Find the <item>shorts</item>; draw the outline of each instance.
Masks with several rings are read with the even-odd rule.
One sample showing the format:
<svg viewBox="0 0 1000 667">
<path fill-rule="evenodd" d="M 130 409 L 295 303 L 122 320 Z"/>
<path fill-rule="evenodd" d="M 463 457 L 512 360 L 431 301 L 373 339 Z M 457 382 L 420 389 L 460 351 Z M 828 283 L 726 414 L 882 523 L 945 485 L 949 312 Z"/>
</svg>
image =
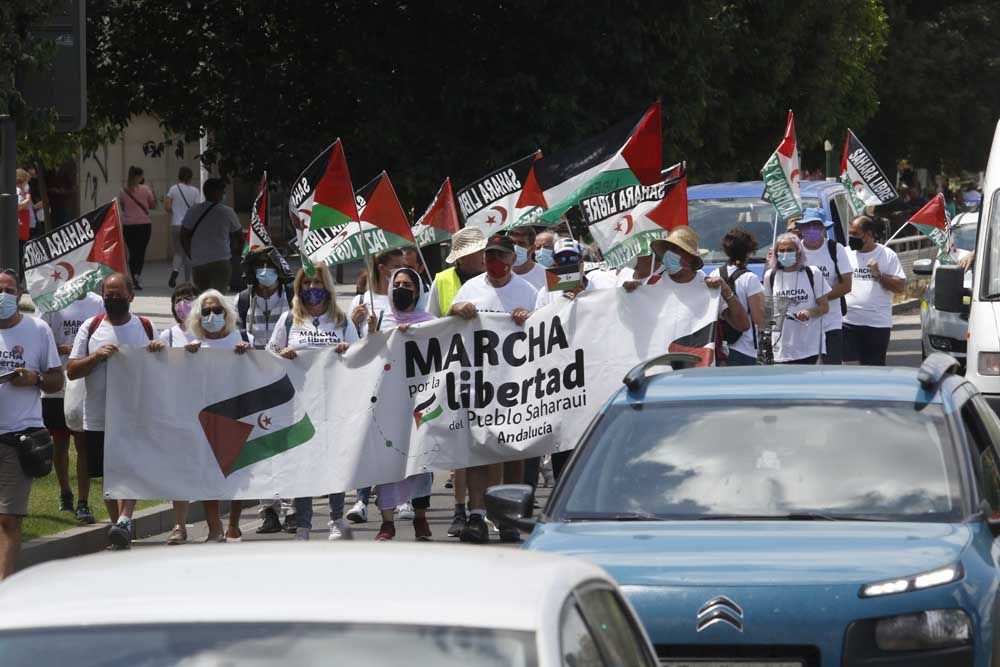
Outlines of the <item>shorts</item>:
<svg viewBox="0 0 1000 667">
<path fill-rule="evenodd" d="M 42 416 L 45 427 L 50 433 L 53 438 L 61 435 L 68 437 L 70 433 L 65 420 L 64 401 L 63 397 L 42 397 Z"/>
<path fill-rule="evenodd" d="M 832 329 L 825 332 L 825 337 L 826 351 L 822 356 L 822 363 L 825 365 L 841 365 L 843 361 L 843 328 L 839 329 Z"/>
<path fill-rule="evenodd" d="M 887 328 L 862 326 L 843 323 L 843 359 L 845 363 L 858 362 L 862 365 L 879 366 L 885 366 L 887 352 L 891 334 L 891 327 Z"/>
<path fill-rule="evenodd" d="M 820 355 L 814 355 L 804 358 L 785 361 L 775 362 L 776 365 L 816 365 Z"/>
<path fill-rule="evenodd" d="M 28 515 L 28 505 L 31 488 L 31 479 L 24 472 L 21 466 L 16 447 L 5 444 L 0 444 L 0 514 L 6 515 L 23 516 Z M 27 429 L 33 431 L 38 429 Z"/>
<path fill-rule="evenodd" d="M 104 439 L 105 433 L 102 431 L 85 431 L 85 445 L 88 475 L 91 478 L 103 478 L 104 453 Z"/>
</svg>

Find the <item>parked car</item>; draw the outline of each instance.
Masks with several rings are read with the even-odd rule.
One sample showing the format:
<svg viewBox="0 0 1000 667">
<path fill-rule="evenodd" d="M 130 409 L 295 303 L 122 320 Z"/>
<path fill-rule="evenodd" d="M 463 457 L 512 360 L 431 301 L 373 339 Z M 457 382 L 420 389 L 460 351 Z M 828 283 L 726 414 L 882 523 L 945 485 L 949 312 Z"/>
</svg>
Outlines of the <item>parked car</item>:
<svg viewBox="0 0 1000 667">
<path fill-rule="evenodd" d="M 617 665 L 654 667 L 656 657 L 635 614 L 607 573 L 583 560 L 524 552 L 425 545 L 329 544 L 260 543 L 237 549 L 215 548 L 152 549 L 55 561 L 30 568 L 0 584 L 0 662 L 4 667 L 168 666 L 351 665 L 506 666 Z"/>
<path fill-rule="evenodd" d="M 968 321 L 973 275 L 971 270 L 965 272 L 963 283 L 964 290 L 968 290 L 969 295 L 963 295 L 963 302 L 958 312 L 945 311 L 936 307 L 934 302 L 935 280 L 938 262 L 934 259 L 919 259 L 913 263 L 913 272 L 920 276 L 931 276 L 931 280 L 921 299 L 921 350 L 924 358 L 933 351 L 939 351 L 951 354 L 964 366 L 966 361 Z M 975 250 L 978 225 L 978 212 L 967 212 L 956 215 L 951 224 L 952 239 L 959 249 L 971 252 Z"/>
<path fill-rule="evenodd" d="M 762 199 L 764 188 L 763 181 L 751 181 L 696 185 L 688 189 L 689 225 L 699 234 L 701 247 L 710 251 L 705 258 L 707 273 L 727 260 L 721 248 L 721 241 L 727 231 L 736 226 L 741 226 L 752 232 L 758 241 L 759 247 L 749 266 L 762 278 L 765 259 L 774 237 L 776 214 L 774 207 Z M 847 229 L 852 216 L 847 193 L 842 184 L 836 181 L 802 181 L 799 186 L 803 207 L 822 207 L 829 218 L 836 223 L 833 228 L 836 239 L 846 246 Z M 777 229 L 779 235 L 785 229 Z"/>
<path fill-rule="evenodd" d="M 995 665 L 998 615 L 997 536 L 1000 532 L 1000 421 L 972 384 L 954 373 L 959 366 L 952 357 L 936 352 L 919 369 L 827 366 L 684 369 L 647 376 L 650 368 L 664 363 L 681 368 L 695 360 L 669 354 L 635 368 L 584 434 L 541 517 L 532 520 L 530 487 L 502 486 L 490 490 L 487 506 L 493 519 L 534 530 L 524 547 L 533 551 L 580 555 L 612 573 L 642 619 L 663 665 L 763 665 L 789 667 Z"/>
</svg>

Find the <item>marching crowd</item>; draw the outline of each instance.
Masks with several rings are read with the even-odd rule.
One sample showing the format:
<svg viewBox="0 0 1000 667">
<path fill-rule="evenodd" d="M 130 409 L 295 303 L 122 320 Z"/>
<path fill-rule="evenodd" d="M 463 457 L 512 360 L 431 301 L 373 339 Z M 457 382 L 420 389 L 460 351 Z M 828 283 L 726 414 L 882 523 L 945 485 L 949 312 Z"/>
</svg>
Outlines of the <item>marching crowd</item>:
<svg viewBox="0 0 1000 667">
<path fill-rule="evenodd" d="M 86 294 L 66 309 L 37 318 L 20 313 L 21 290 L 16 270 L 6 268 L 0 276 L 0 512 L 0 577 L 12 573 L 19 547 L 21 519 L 27 514 L 31 480 L 24 459 L 39 432 L 51 434 L 53 464 L 61 490 L 60 508 L 86 524 L 96 521 L 89 505 L 90 479 L 103 476 L 107 360 L 122 346 L 144 346 L 154 355 L 167 348 L 182 348 L 193 354 L 206 347 L 231 349 L 237 355 L 260 349 L 293 361 L 300 350 L 332 347 L 340 354 L 370 334 L 409 327 L 438 317 L 475 318 L 480 311 L 505 312 L 520 326 L 537 308 L 596 289 L 672 288 L 697 295 L 720 289 L 719 323 L 714 357 L 719 365 L 746 366 L 758 363 L 758 330 L 765 322 L 765 297 L 782 297 L 791 307 L 772 348 L 775 364 L 884 364 L 892 322 L 892 295 L 904 291 L 905 277 L 896 253 L 876 241 L 880 233 L 872 219 L 861 215 L 851 222 L 847 248 L 836 242 L 823 209 L 808 209 L 777 237 L 761 280 L 749 267 L 758 241 L 742 227 L 731 228 L 721 243 L 729 262 L 706 276 L 697 233 L 684 226 L 651 243 L 649 252 L 618 272 L 591 262 L 594 250 L 574 240 L 568 230 L 521 228 L 487 238 L 479 228 L 467 227 L 454 234 L 446 268 L 431 279 L 415 249 L 385 251 L 371 259 L 370 281 L 360 281 L 357 296 L 345 313 L 337 303 L 334 280 L 325 265 L 291 275 L 275 249 L 267 247 L 247 254 L 244 264 L 248 287 L 231 300 L 224 295 L 228 276 L 220 255 L 235 227 L 226 213 L 210 224 L 195 223 L 193 218 L 215 208 L 220 194 L 206 182 L 206 202 L 196 202 L 197 192 L 170 191 L 171 208 L 184 209 L 176 235 L 186 249 L 171 275 L 173 326 L 159 333 L 149 320 L 130 311 L 135 286 L 130 275 L 107 275 L 98 294 Z M 426 472 L 391 484 L 356 490 L 357 500 L 347 512 L 345 489 L 328 495 L 330 541 L 350 536 L 350 523 L 366 522 L 373 500 L 382 518 L 377 540 L 393 540 L 396 520 L 412 520 L 417 540 L 433 539 L 426 517 L 432 480 Z M 455 514 L 447 535 L 472 544 L 491 540 L 485 509 L 486 488 L 499 482 L 537 484 L 539 474 L 559 476 L 569 454 L 563 451 L 545 462 L 535 460 L 480 466 L 454 471 L 447 485 L 454 490 Z M 260 533 L 287 531 L 306 541 L 312 529 L 313 498 L 266 501 L 260 508 Z M 204 501 L 209 542 L 240 541 L 240 516 L 246 502 L 234 501 L 224 527 L 218 501 Z M 128 549 L 133 537 L 132 517 L 136 500 L 107 500 L 111 548 Z M 569 290 L 549 291 L 546 273 L 561 267 L 576 267 L 581 277 Z M 189 499 L 174 500 L 175 526 L 168 544 L 186 543 Z M 61 394 L 65 377 L 86 388 L 80 414 L 69 414 Z M 68 443 L 72 435 L 78 456 L 76 504 L 68 475 Z M 518 541 L 517 530 L 500 528 L 500 541 Z M 132 275 L 141 274 L 142 266 L 130 266 Z"/>
</svg>

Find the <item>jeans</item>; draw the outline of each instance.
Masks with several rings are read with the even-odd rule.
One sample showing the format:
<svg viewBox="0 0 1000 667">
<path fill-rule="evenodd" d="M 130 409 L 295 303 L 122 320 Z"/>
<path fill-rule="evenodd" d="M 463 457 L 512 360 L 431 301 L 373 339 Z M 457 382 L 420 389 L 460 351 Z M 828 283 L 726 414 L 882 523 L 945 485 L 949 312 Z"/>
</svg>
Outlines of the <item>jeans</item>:
<svg viewBox="0 0 1000 667">
<path fill-rule="evenodd" d="M 301 498 L 295 498 L 293 504 L 295 509 L 296 523 L 297 527 L 301 528 L 303 527 L 311 529 L 313 513 L 313 497 L 303 497 Z M 330 494 L 328 499 L 330 518 L 333 522 L 342 519 L 344 515 L 345 493 L 340 491 L 340 493 Z"/>
<path fill-rule="evenodd" d="M 172 271 L 183 276 L 185 282 L 192 282 L 192 269 L 190 260 L 184 252 L 180 240 L 181 225 L 172 225 L 170 229 L 171 233 L 171 243 L 173 254 Z"/>
<path fill-rule="evenodd" d="M 358 488 L 356 491 L 357 495 L 357 499 L 367 506 L 370 502 L 373 487 L 369 486 L 369 487 Z"/>
<path fill-rule="evenodd" d="M 732 367 L 739 366 L 753 366 L 757 364 L 757 360 L 756 357 L 752 357 L 735 350 L 730 349 L 728 354 L 727 365 Z"/>
</svg>

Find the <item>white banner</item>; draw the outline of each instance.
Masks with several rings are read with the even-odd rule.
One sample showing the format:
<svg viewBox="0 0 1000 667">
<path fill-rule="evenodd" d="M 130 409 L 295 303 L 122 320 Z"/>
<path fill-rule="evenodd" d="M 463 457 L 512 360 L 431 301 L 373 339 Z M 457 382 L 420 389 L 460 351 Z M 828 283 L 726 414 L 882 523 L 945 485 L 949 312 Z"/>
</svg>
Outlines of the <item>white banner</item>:
<svg viewBox="0 0 1000 667">
<path fill-rule="evenodd" d="M 601 406 L 620 386 L 625 373 L 640 361 L 671 351 L 695 351 L 705 358 L 718 311 L 718 292 L 701 285 L 676 286 L 668 280 L 628 293 L 621 289 L 593 290 L 538 311 L 520 328 L 504 314 L 483 313 L 468 322 L 451 316 L 388 334 L 376 334 L 340 355 L 331 350 L 304 351 L 293 361 L 260 351 L 239 355 L 223 350 L 148 352 L 141 348 L 125 348 L 109 360 L 105 470 L 105 495 L 114 498 L 221 499 L 313 496 L 402 479 L 413 474 L 530 457 L 572 448 Z"/>
</svg>

